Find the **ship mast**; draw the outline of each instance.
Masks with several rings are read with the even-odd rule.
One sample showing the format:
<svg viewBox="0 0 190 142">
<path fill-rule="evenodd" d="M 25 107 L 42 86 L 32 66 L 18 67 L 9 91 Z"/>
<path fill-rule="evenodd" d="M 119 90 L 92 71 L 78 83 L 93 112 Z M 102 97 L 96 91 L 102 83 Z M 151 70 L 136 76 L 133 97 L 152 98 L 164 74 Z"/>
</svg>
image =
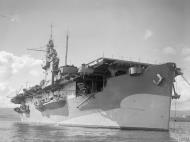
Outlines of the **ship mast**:
<svg viewBox="0 0 190 142">
<path fill-rule="evenodd" d="M 68 43 L 69 37 L 67 32 L 66 41 L 66 47 L 65 60 L 65 67 L 67 65 L 67 61 L 68 49 Z"/>
<path fill-rule="evenodd" d="M 53 31 L 52 33 L 53 25 L 51 23 L 51 29 L 50 40 L 52 40 L 52 35 Z"/>
<path fill-rule="evenodd" d="M 54 75 L 53 66 L 53 62 L 51 66 L 52 66 L 52 76 L 51 74 L 52 82 L 51 82 L 53 86 L 54 84 Z M 51 27 L 50 40 L 48 41 L 53 41 L 52 39 L 53 35 L 52 37 L 52 31 L 53 27 L 51 23 Z M 53 49 L 53 46 L 52 47 Z"/>
</svg>

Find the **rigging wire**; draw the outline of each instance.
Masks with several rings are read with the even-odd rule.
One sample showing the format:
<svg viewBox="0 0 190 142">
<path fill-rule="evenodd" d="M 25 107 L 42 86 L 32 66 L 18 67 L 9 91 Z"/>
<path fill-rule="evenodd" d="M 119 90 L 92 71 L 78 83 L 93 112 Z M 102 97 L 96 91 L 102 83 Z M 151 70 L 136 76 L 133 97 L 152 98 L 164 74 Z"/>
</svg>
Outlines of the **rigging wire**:
<svg viewBox="0 0 190 142">
<path fill-rule="evenodd" d="M 190 86 L 190 82 L 182 75 L 181 75 L 185 82 Z"/>
<path fill-rule="evenodd" d="M 174 122 L 173 127 L 175 133 L 176 131 L 176 124 L 177 110 L 177 99 L 175 99 L 174 104 L 174 118 L 173 122 L 174 120 L 173 124 Z M 177 80 L 175 83 L 175 86 L 173 86 L 174 91 L 174 95 L 176 95 L 175 87 L 178 91 L 178 89 Z"/>
</svg>

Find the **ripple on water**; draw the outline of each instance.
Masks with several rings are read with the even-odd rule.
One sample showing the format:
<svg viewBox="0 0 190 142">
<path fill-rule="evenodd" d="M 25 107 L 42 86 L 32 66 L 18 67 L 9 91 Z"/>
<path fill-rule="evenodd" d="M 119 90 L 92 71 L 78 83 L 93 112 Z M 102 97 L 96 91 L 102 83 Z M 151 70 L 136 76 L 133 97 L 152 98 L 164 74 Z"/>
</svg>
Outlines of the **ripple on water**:
<svg viewBox="0 0 190 142">
<path fill-rule="evenodd" d="M 190 134 L 190 125 L 186 126 L 186 127 L 181 124 L 176 125 L 176 129 L 171 129 L 171 131 L 169 132 L 155 131 L 139 131 L 129 130 L 109 129 L 91 128 L 71 127 L 67 127 L 56 125 L 48 124 L 32 124 L 13 122 L 7 121 L 0 125 L 0 135 L 1 139 L 0 141 L 4 142 L 63 142 L 61 141 L 68 142 L 122 142 L 127 142 L 125 141 L 134 142 L 169 142 L 167 141 L 173 142 L 178 140 L 180 136 L 183 136 L 183 134 Z M 1 121 L 0 124 L 2 123 Z"/>
</svg>

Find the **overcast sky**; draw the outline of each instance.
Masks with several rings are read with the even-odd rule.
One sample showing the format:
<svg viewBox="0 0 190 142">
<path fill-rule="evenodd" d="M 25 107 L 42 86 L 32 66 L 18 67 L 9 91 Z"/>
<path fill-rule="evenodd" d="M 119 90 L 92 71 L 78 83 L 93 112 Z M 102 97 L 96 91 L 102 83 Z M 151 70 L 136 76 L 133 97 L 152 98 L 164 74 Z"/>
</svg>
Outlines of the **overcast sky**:
<svg viewBox="0 0 190 142">
<path fill-rule="evenodd" d="M 161 63 L 171 61 L 176 62 L 178 66 L 182 68 L 185 76 L 190 80 L 190 26 L 190 2 L 187 0 L 0 0 L 0 107 L 5 106 L 10 106 L 8 97 L 15 95 L 15 90 L 19 90 L 22 86 L 26 86 L 26 83 L 31 86 L 40 81 L 43 77 L 41 67 L 41 60 L 44 54 L 40 52 L 30 52 L 25 49 L 30 48 L 39 48 L 47 44 L 50 34 L 50 25 L 53 24 L 53 38 L 62 64 L 64 63 L 65 45 L 65 38 L 67 31 L 70 37 L 69 42 L 69 49 L 68 62 L 78 66 L 82 63 L 86 63 L 101 56 L 130 60 L 134 60 L 153 63 Z M 182 96 L 178 104 L 178 109 L 190 109 L 190 87 L 179 77 L 177 87 Z"/>
</svg>

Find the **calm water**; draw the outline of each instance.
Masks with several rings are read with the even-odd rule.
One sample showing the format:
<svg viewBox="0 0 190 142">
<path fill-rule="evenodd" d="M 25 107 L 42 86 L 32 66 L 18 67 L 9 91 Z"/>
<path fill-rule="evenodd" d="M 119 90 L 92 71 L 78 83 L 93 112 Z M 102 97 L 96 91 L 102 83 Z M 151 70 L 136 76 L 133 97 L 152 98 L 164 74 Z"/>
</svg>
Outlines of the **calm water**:
<svg viewBox="0 0 190 142">
<path fill-rule="evenodd" d="M 5 116 L 1 114 L 0 117 L 0 142 L 190 142 L 190 123 L 175 123 L 175 130 L 174 128 L 174 124 L 171 124 L 171 128 L 169 132 L 149 131 L 139 131 L 128 130 L 106 129 L 101 129 L 87 128 L 67 127 L 55 125 L 29 124 L 24 124 L 18 121 L 18 118 L 14 118 L 13 116 Z"/>
</svg>

